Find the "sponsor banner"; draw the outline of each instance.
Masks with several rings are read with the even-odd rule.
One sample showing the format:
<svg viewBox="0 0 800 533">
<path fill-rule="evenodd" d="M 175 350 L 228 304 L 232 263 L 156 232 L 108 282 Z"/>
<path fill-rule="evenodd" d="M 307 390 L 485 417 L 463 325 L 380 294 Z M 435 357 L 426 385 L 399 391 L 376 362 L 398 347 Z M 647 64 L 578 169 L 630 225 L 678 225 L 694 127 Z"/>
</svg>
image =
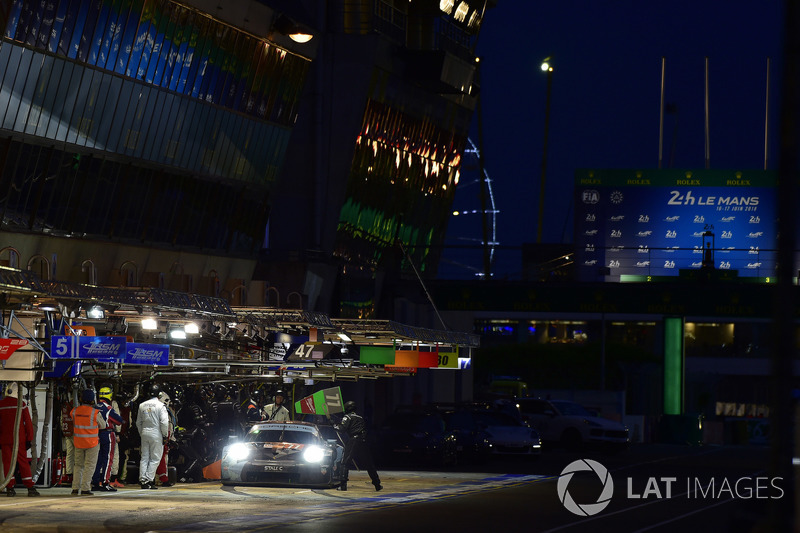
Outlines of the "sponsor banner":
<svg viewBox="0 0 800 533">
<path fill-rule="evenodd" d="M 101 362 L 123 362 L 126 352 L 127 338 L 123 336 L 52 336 L 50 357 L 54 359 L 92 359 Z"/>
<path fill-rule="evenodd" d="M 378 365 L 395 364 L 395 349 L 391 346 L 373 346 L 368 345 L 360 347 L 359 361 L 364 364 L 376 364 Z"/>
<path fill-rule="evenodd" d="M 127 343 L 127 347 L 124 359 L 125 364 L 166 366 L 169 365 L 169 345 L 141 343 Z"/>
<path fill-rule="evenodd" d="M 392 365 L 385 365 L 384 370 L 391 373 L 400 373 L 417 374 L 417 368 L 415 367 L 396 366 Z"/>
<path fill-rule="evenodd" d="M 0 360 L 6 360 L 18 349 L 29 344 L 26 339 L 13 338 L 0 338 Z"/>
<path fill-rule="evenodd" d="M 777 194 L 775 172 L 765 171 L 593 170 L 576 171 L 575 227 L 576 265 L 583 281 L 601 280 L 606 275 L 678 276 L 681 270 L 712 268 L 721 271 L 736 271 L 739 277 L 768 277 L 775 276 L 777 239 Z"/>
<path fill-rule="evenodd" d="M 425 352 L 417 350 L 396 350 L 394 366 L 401 367 L 428 368 L 434 368 L 438 366 L 438 352 Z"/>
</svg>

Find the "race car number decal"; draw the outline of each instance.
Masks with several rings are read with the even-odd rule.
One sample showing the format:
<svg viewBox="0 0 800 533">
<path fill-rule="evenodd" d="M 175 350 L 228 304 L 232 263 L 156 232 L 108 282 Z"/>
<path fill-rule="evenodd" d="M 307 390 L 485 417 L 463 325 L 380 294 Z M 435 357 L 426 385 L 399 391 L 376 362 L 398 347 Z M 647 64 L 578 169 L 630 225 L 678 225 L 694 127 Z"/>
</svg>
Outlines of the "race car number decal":
<svg viewBox="0 0 800 533">
<path fill-rule="evenodd" d="M 266 448 L 278 449 L 295 450 L 299 450 L 303 449 L 304 445 L 295 443 L 265 443 L 263 447 Z"/>
</svg>

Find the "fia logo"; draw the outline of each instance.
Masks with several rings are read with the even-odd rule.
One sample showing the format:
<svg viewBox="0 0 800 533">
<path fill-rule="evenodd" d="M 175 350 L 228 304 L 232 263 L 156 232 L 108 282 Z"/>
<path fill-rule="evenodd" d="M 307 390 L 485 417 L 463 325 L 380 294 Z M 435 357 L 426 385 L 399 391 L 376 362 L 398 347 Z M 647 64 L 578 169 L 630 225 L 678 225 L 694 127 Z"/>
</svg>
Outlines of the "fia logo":
<svg viewBox="0 0 800 533">
<path fill-rule="evenodd" d="M 583 203 L 588 204 L 598 204 L 600 197 L 598 190 L 584 190 L 582 193 L 582 199 Z"/>
</svg>

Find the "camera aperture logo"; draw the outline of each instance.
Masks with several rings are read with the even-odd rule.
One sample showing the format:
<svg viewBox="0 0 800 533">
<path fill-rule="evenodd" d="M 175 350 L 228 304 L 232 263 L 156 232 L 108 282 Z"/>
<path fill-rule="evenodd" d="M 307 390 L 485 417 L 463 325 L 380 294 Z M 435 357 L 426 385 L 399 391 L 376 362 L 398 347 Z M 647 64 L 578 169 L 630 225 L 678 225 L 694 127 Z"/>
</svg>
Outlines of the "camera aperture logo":
<svg viewBox="0 0 800 533">
<path fill-rule="evenodd" d="M 594 515 L 600 512 L 609 504 L 614 491 L 614 484 L 610 474 L 605 466 L 596 461 L 589 459 L 581 459 L 573 462 L 566 466 L 562 471 L 557 482 L 557 490 L 559 499 L 566 509 L 574 514 L 581 516 L 589 516 Z M 582 471 L 591 471 L 595 473 L 603 484 L 603 488 L 596 502 L 583 504 L 578 504 L 572 497 L 567 489 L 570 482 L 574 474 Z"/>
</svg>

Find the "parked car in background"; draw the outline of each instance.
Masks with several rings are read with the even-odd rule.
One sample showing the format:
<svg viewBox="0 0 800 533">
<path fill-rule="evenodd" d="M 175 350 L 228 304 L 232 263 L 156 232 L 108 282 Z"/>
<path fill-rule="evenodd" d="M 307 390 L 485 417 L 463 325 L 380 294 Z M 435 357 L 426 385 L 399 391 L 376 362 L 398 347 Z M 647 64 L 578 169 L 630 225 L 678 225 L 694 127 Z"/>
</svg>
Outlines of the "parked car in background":
<svg viewBox="0 0 800 533">
<path fill-rule="evenodd" d="M 470 416 L 465 420 L 461 415 L 461 411 L 447 410 L 442 413 L 446 426 L 447 431 L 454 436 L 456 442 L 457 460 L 458 464 L 482 464 L 487 462 L 492 454 L 492 445 L 489 433 L 478 425 Z"/>
<path fill-rule="evenodd" d="M 520 455 L 538 457 L 541 453 L 541 442 L 537 431 L 507 413 L 490 408 L 475 407 L 463 407 L 455 410 L 448 415 L 448 427 L 453 431 L 460 431 L 466 433 L 483 433 L 491 446 L 491 454 L 496 455 Z"/>
<path fill-rule="evenodd" d="M 517 403 L 524 419 L 538 431 L 543 441 L 557 444 L 574 451 L 590 447 L 600 447 L 610 451 L 618 451 L 627 448 L 630 442 L 628 430 L 623 424 L 597 416 L 581 405 L 570 401 L 533 398 L 518 398 Z"/>
<path fill-rule="evenodd" d="M 457 463 L 457 439 L 446 427 L 444 419 L 439 412 L 419 410 L 398 412 L 388 416 L 374 434 L 374 449 L 376 461 L 382 465 L 405 464 L 432 466 L 449 466 Z"/>
</svg>

